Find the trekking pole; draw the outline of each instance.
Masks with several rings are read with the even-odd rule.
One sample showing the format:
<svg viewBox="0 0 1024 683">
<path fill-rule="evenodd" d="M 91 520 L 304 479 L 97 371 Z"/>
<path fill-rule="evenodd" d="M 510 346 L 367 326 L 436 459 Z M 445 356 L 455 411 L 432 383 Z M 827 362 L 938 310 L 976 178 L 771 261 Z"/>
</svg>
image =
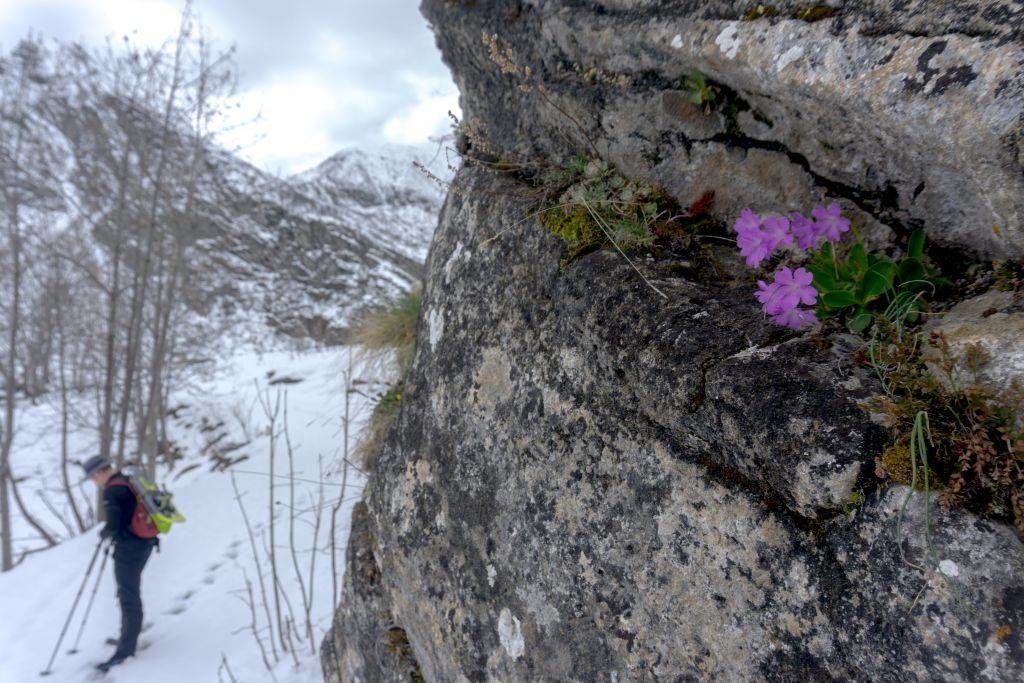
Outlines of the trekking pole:
<svg viewBox="0 0 1024 683">
<path fill-rule="evenodd" d="M 72 605 L 71 609 L 62 629 L 59 636 L 46 668 L 39 675 L 46 676 L 53 672 L 51 668 L 60 646 L 70 624 L 89 577 L 91 573 L 102 546 L 105 539 L 101 538 L 93 554 L 84 577 Z"/>
<path fill-rule="evenodd" d="M 84 631 L 85 626 L 96 596 L 103 574 L 111 548 L 109 543 L 104 552 L 95 581 L 94 586 L 81 621 L 79 630 L 72 648 L 68 652 L 68 654 L 77 654 L 79 643 Z"/>
</svg>

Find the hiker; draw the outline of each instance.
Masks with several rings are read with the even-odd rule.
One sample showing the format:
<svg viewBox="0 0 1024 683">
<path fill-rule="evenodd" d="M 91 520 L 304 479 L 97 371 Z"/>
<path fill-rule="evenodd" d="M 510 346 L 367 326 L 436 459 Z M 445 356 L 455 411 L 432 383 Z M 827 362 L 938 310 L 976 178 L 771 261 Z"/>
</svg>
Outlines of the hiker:
<svg viewBox="0 0 1024 683">
<path fill-rule="evenodd" d="M 143 620 L 143 612 L 140 592 L 142 571 L 153 549 L 159 542 L 154 538 L 143 538 L 132 531 L 132 520 L 136 512 L 137 498 L 124 475 L 115 469 L 110 462 L 101 456 L 93 456 L 83 463 L 85 474 L 103 491 L 103 504 L 106 516 L 106 523 L 100 533 L 101 539 L 111 539 L 114 548 L 113 555 L 117 593 L 121 611 L 121 631 L 116 650 L 109 660 L 96 666 L 103 673 L 134 655 Z"/>
</svg>

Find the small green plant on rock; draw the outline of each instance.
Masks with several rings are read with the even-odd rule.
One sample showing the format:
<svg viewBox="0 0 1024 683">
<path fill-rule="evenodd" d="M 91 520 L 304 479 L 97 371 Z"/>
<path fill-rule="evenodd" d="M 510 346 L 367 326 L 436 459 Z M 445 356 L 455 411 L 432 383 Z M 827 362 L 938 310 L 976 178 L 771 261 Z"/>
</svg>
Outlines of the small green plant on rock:
<svg viewBox="0 0 1024 683">
<path fill-rule="evenodd" d="M 961 359 L 952 353 L 944 337 L 937 334 L 927 336 L 919 330 L 908 331 L 891 322 L 879 328 L 869 348 L 871 362 L 881 381 L 885 394 L 872 400 L 870 409 L 884 415 L 893 433 L 893 444 L 880 455 L 876 470 L 890 481 L 939 492 L 939 501 L 1014 523 L 1019 536 L 1024 540 L 1024 389 L 1018 383 L 1002 393 L 977 380 L 976 373 L 986 360 L 984 349 L 968 346 Z M 966 364 L 968 374 L 955 371 Z M 925 355 L 923 346 L 931 347 Z"/>
<path fill-rule="evenodd" d="M 925 264 L 923 255 L 925 239 L 923 230 L 917 230 L 909 237 L 907 250 L 899 262 L 882 253 L 869 253 L 861 241 L 857 240 L 841 255 L 830 242 L 825 242 L 813 256 L 806 269 L 813 274 L 813 283 L 818 293 L 819 299 L 816 311 L 820 320 L 835 317 L 845 319 L 847 328 L 856 333 L 866 330 L 874 320 L 878 300 L 889 302 L 907 300 L 912 310 L 907 311 L 908 319 L 913 322 L 923 301 L 916 293 L 934 289 L 943 282 L 934 270 Z"/>
<path fill-rule="evenodd" d="M 1024 291 L 1024 266 L 1020 263 L 1006 260 L 993 262 L 992 274 L 994 282 L 994 288 L 1000 291 L 1014 292 L 1015 291 Z"/>
<path fill-rule="evenodd" d="M 846 515 L 853 515 L 860 507 L 864 501 L 864 495 L 859 491 L 856 490 L 851 492 L 849 497 L 840 510 Z"/>
<path fill-rule="evenodd" d="M 372 469 L 384 440 L 397 415 L 402 398 L 404 387 L 404 380 L 400 380 L 379 395 L 364 432 L 356 450 L 356 454 L 362 466 L 367 469 Z"/>
<path fill-rule="evenodd" d="M 706 77 L 700 70 L 694 69 L 684 85 L 690 102 L 695 105 L 702 108 L 705 114 L 710 114 L 716 102 L 718 90 L 715 86 L 708 83 Z"/>
<path fill-rule="evenodd" d="M 774 16 L 778 12 L 773 5 L 756 4 L 744 14 L 743 21 L 754 21 L 761 18 Z"/>
<path fill-rule="evenodd" d="M 835 8 L 825 5 L 814 5 L 812 6 L 802 7 L 797 10 L 794 15 L 796 19 L 809 23 L 812 23 L 833 17 L 838 13 Z"/>
<path fill-rule="evenodd" d="M 577 156 L 558 168 L 544 175 L 540 182 L 542 199 L 539 214 L 541 223 L 568 243 L 568 253 L 563 262 L 563 268 L 584 254 L 606 247 L 617 250 L 657 294 L 666 297 L 636 267 L 629 258 L 628 254 L 651 249 L 658 245 L 680 249 L 693 247 L 698 229 L 718 225 L 708 212 L 714 200 L 714 192 L 704 192 L 689 208 L 684 209 L 661 187 L 644 181 L 628 178 L 610 165 L 593 158 Z"/>
<path fill-rule="evenodd" d="M 577 157 L 572 160 L 552 179 L 556 182 L 568 180 L 569 184 L 559 198 L 557 204 L 542 214 L 544 224 L 569 244 L 569 261 L 600 246 L 607 241 L 613 242 L 622 250 L 628 252 L 650 246 L 654 240 L 653 222 L 666 216 L 675 207 L 667 207 L 667 198 L 662 190 L 649 184 L 628 180 L 608 165 L 596 160 Z"/>
</svg>

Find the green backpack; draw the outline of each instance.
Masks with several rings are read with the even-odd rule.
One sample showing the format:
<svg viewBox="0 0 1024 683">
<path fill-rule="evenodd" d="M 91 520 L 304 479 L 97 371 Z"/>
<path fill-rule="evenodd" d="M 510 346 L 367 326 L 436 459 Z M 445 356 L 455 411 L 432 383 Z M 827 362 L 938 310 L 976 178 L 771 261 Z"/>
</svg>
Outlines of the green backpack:
<svg viewBox="0 0 1024 683">
<path fill-rule="evenodd" d="M 185 521 L 185 516 L 173 505 L 173 496 L 170 492 L 153 482 L 149 481 L 143 472 L 137 468 L 125 468 L 122 472 L 139 505 L 145 509 L 157 531 L 162 534 L 166 534 L 174 523 L 180 523 Z"/>
</svg>

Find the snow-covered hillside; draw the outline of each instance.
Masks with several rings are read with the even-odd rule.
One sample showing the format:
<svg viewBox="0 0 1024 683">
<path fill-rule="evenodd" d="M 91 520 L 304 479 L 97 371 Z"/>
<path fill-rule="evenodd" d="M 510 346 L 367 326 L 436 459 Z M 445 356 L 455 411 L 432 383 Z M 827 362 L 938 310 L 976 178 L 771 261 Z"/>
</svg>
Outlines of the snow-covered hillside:
<svg viewBox="0 0 1024 683">
<path fill-rule="evenodd" d="M 97 253 L 116 251 L 127 262 L 155 234 L 173 235 L 187 270 L 181 295 L 194 313 L 236 326 L 256 322 L 248 341 L 258 343 L 266 325 L 286 336 L 341 343 L 353 313 L 397 297 L 419 282 L 444 191 L 414 165 L 419 164 L 443 179 L 451 176 L 443 145 L 393 146 L 323 152 L 326 160 L 314 168 L 287 178 L 262 171 L 221 146 L 212 125 L 197 126 L 182 98 L 169 118 L 160 97 L 144 97 L 124 83 L 135 61 L 91 53 L 72 45 L 28 41 L 10 55 L 0 55 L 0 101 L 18 104 L 0 119 L 18 120 L 21 127 L 6 130 L 0 140 L 14 140 L 13 129 L 32 133 L 18 143 L 18 158 L 9 150 L 0 155 L 0 178 L 19 178 L 19 218 L 44 243 L 76 230 L 98 247 Z M 24 67 L 26 77 L 13 78 Z"/>
<path fill-rule="evenodd" d="M 207 63 L 152 53 L 91 52 L 80 46 L 28 41 L 0 61 L 0 201 L 6 208 L 0 246 L 4 286 L 0 288 L 0 399 L 5 480 L 1 497 L 4 566 L 17 565 L 0 576 L 0 683 L 33 680 L 45 665 L 96 544 L 96 494 L 90 482 L 67 485 L 81 476 L 76 463 L 100 452 L 157 467 L 158 478 L 169 485 L 188 521 L 171 531 L 142 576 L 146 623 L 140 656 L 113 672 L 111 680 L 196 681 L 320 680 L 317 651 L 340 589 L 350 506 L 362 491 L 360 472 L 344 465 L 381 380 L 350 364 L 346 329 L 361 311 L 395 298 L 418 284 L 444 191 L 415 164 L 442 178 L 450 175 L 444 152 L 435 147 L 346 150 L 291 178 L 263 172 L 222 147 L 204 114 L 207 91 L 177 67 Z M 81 681 L 112 652 L 103 642 L 117 635 L 118 612 L 109 562 L 79 652 L 71 655 L 80 617 L 76 616 L 49 680 Z M 236 482 L 251 525 L 247 524 L 234 494 Z M 294 476 L 289 476 L 289 451 L 294 454 Z"/>
<path fill-rule="evenodd" d="M 415 167 L 418 162 L 442 179 L 451 176 L 446 156 L 442 148 L 389 146 L 374 150 L 350 149 L 338 153 L 308 171 L 283 179 L 263 173 L 226 152 L 216 156 L 221 176 L 231 181 L 220 189 L 216 211 L 220 215 L 218 232 L 202 244 L 216 268 L 223 269 L 223 283 L 218 287 L 220 305 L 238 305 L 261 313 L 264 322 L 294 337 L 310 336 L 322 341 L 339 341 L 353 314 L 399 295 L 418 284 L 445 190 Z"/>
<path fill-rule="evenodd" d="M 363 481 L 356 470 L 342 471 L 346 349 L 296 354 L 286 352 L 241 354 L 227 360 L 214 375 L 177 396 L 179 419 L 175 421 L 175 437 L 186 456 L 162 476 L 188 520 L 165 536 L 160 553 L 152 556 L 142 577 L 146 624 L 138 656 L 110 672 L 104 680 L 146 680 L 152 683 L 216 680 L 224 661 L 237 681 L 316 681 L 322 679 L 315 650 L 330 623 L 335 585 L 340 586 L 350 507 L 359 497 Z M 311 598 L 314 641 L 297 643 L 298 668 L 289 654 L 280 653 L 272 674 L 266 670 L 252 632 L 246 580 L 252 583 L 259 631 L 271 653 L 251 542 L 226 472 L 210 470 L 205 446 L 221 432 L 220 443 L 241 444 L 232 453 L 249 457 L 232 468 L 252 525 L 265 581 L 268 570 L 263 544 L 268 543 L 269 453 L 268 421 L 257 402 L 257 390 L 268 391 L 271 402 L 287 394 L 288 419 L 295 460 L 296 558 Z M 96 529 L 43 552 L 31 555 L 12 571 L 0 575 L 0 644 L 0 683 L 18 683 L 36 679 L 46 663 L 97 542 Z M 103 641 L 118 634 L 118 618 L 111 564 L 107 565 L 78 653 L 69 656 L 81 620 L 76 615 L 48 681 L 77 682 L 88 679 L 93 664 L 106 658 L 113 649 Z M 275 525 L 279 575 L 300 632 L 304 630 L 303 601 L 288 545 L 290 493 L 284 436 L 276 440 Z M 25 410 L 14 466 L 38 483 L 54 475 L 58 449 L 48 406 L 40 405 Z M 366 414 L 366 398 L 352 391 L 353 436 Z M 337 577 L 333 580 L 329 535 L 332 507 L 340 499 L 343 503 L 334 521 Z M 85 449 L 87 434 L 79 433 L 75 445 Z M 312 588 L 307 579 L 315 554 Z M 322 512 L 314 540 L 317 507 Z M 56 526 L 54 517 L 43 517 L 47 523 Z M 283 404 L 277 431 L 282 430 Z"/>
</svg>

